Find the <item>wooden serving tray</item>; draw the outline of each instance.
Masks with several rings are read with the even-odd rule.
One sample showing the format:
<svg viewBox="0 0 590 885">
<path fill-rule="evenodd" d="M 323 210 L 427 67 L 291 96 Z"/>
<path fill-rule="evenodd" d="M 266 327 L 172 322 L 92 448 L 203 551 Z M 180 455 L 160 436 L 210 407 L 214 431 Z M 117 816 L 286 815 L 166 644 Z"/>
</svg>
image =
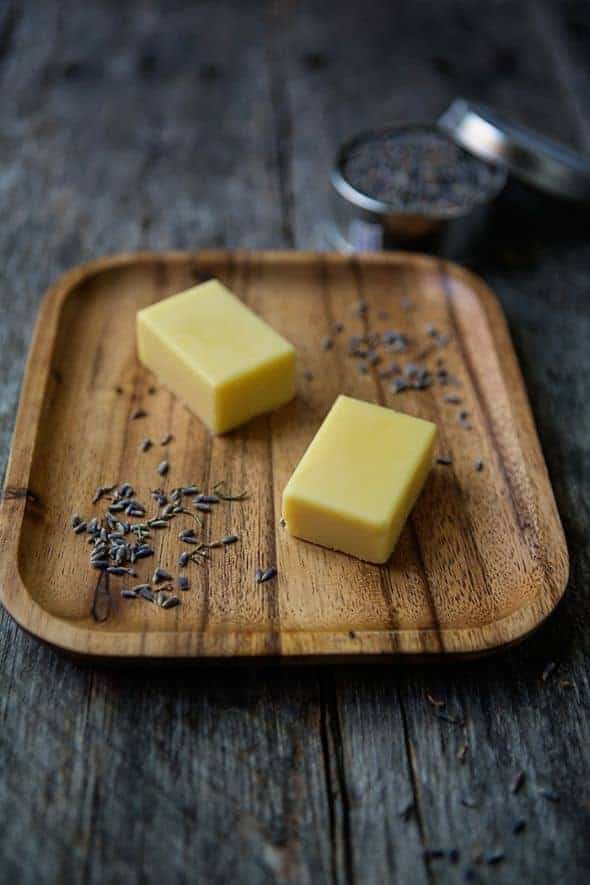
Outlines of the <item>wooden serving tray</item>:
<svg viewBox="0 0 590 885">
<path fill-rule="evenodd" d="M 467 653 L 487 651 L 525 636 L 551 612 L 565 589 L 569 562 L 562 529 L 520 374 L 501 309 L 482 281 L 456 266 L 426 257 L 402 254 L 349 257 L 301 253 L 210 253 L 131 254 L 97 261 L 66 274 L 46 295 L 38 320 L 25 377 L 0 516 L 0 582 L 3 604 L 23 627 L 44 640 L 76 653 L 114 657 L 216 658 L 221 657 Z M 440 455 L 452 456 L 452 466 L 436 465 L 389 564 L 379 567 L 291 538 L 280 524 L 281 495 L 288 477 L 339 392 L 375 401 L 437 422 Z M 212 438 L 203 425 L 136 362 L 133 328 L 137 309 L 214 275 L 221 279 L 300 350 L 299 394 L 291 404 L 224 437 Z M 192 482 L 209 487 L 219 479 L 249 490 L 249 500 L 217 507 L 205 523 L 206 538 L 236 531 L 241 541 L 188 570 L 192 585 L 177 608 L 165 610 L 142 600 L 122 600 L 119 590 L 134 579 L 112 578 L 110 615 L 100 624 L 91 614 L 97 576 L 88 563 L 88 545 L 68 525 L 73 511 L 89 517 L 103 511 L 90 503 L 97 485 L 128 480 L 142 500 L 149 500 L 148 489 Z M 427 323 L 452 336 L 451 342 L 424 359 L 433 368 L 439 356 L 460 384 L 394 394 L 376 367 L 364 375 L 347 352 L 351 334 L 394 329 L 408 333 L 412 347 L 399 361 L 413 357 L 428 344 Z M 157 562 L 176 573 L 178 524 L 156 535 Z M 140 441 L 148 435 L 157 440 L 169 430 L 176 439 L 166 448 L 140 452 Z M 256 567 L 277 564 L 278 578 L 262 585 L 253 581 Z M 329 350 L 321 345 L 337 319 L 346 327 Z M 162 481 L 155 467 L 164 456 L 170 460 L 170 474 Z M 139 562 L 140 579 L 152 574 L 154 559 Z M 470 430 L 457 420 L 459 409 L 467 410 Z M 461 407 L 443 401 L 449 393 L 461 396 Z M 144 408 L 148 416 L 130 421 L 132 410 Z M 355 308 L 360 298 L 369 304 L 366 315 Z"/>
</svg>

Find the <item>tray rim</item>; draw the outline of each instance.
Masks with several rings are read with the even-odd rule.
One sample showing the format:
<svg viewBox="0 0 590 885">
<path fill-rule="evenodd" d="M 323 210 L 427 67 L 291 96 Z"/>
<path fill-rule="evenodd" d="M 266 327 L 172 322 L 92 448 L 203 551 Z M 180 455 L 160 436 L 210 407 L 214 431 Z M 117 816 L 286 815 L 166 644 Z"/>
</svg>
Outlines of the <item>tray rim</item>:
<svg viewBox="0 0 590 885">
<path fill-rule="evenodd" d="M 51 285 L 42 298 L 27 358 L 0 507 L 0 601 L 17 624 L 35 637 L 63 651 L 90 658 L 117 659 L 241 660 L 270 659 L 346 659 L 399 656 L 468 658 L 515 644 L 532 632 L 552 613 L 566 590 L 569 574 L 569 559 L 565 537 L 523 379 L 504 315 L 496 295 L 479 276 L 452 262 L 421 254 L 400 251 L 357 253 L 352 256 L 334 252 L 238 249 L 234 250 L 183 250 L 127 252 L 99 258 L 72 268 Z M 67 299 L 81 283 L 105 272 L 135 264 L 217 263 L 226 259 L 280 263 L 286 265 L 310 261 L 401 265 L 408 264 L 456 279 L 472 291 L 484 310 L 496 350 L 501 343 L 504 356 L 500 371 L 511 401 L 518 400 L 521 416 L 528 425 L 528 437 L 541 470 L 561 557 L 551 582 L 544 585 L 535 599 L 500 619 L 475 627 L 409 630 L 375 629 L 350 633 L 346 630 L 289 630 L 281 632 L 281 649 L 267 642 L 268 631 L 218 630 L 225 643 L 217 647 L 214 633 L 201 635 L 191 630 L 115 632 L 84 628 L 48 612 L 31 596 L 20 574 L 17 557 L 21 527 L 28 498 L 28 483 L 43 400 L 50 373 L 50 359 L 62 309 Z M 240 648 L 240 637 L 256 637 L 256 646 L 247 652 Z M 469 649 L 460 647 L 456 639 L 470 633 Z M 237 642 L 236 650 L 228 648 L 230 636 Z M 17 490 L 17 495 L 6 496 L 6 489 Z"/>
</svg>

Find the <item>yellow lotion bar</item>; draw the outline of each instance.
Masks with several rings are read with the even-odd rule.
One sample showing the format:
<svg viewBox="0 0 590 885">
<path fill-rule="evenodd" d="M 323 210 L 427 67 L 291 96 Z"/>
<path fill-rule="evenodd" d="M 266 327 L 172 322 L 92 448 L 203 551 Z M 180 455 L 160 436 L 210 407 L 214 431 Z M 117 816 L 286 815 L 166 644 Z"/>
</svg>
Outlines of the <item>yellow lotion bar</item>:
<svg viewBox="0 0 590 885">
<path fill-rule="evenodd" d="M 216 433 L 226 432 L 255 416 L 276 408 L 290 400 L 295 392 L 295 349 L 218 281 L 211 280 L 139 311 L 137 318 L 137 342 L 139 359 L 160 378 L 162 382 Z"/>
<path fill-rule="evenodd" d="M 345 396 L 339 396 L 302 458 L 286 486 L 283 496 L 283 512 L 289 532 L 298 537 L 378 564 L 388 559 L 431 468 L 436 432 L 435 424 Z"/>
</svg>

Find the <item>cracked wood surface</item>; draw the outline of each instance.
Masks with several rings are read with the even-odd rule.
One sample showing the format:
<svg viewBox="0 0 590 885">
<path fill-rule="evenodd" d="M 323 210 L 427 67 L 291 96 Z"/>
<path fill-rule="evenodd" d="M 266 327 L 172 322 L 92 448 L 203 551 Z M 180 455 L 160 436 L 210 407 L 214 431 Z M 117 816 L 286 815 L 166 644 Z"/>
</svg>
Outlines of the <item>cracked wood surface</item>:
<svg viewBox="0 0 590 885">
<path fill-rule="evenodd" d="M 0 880 L 8 882 L 456 882 L 473 870 L 477 881 L 577 883 L 590 871 L 589 702 L 589 453 L 588 370 L 590 250 L 584 213 L 543 203 L 516 186 L 499 203 L 487 240 L 467 261 L 496 290 L 509 320 L 569 543 L 573 576 L 565 600 L 546 626 L 520 648 L 477 662 L 415 668 L 409 664 L 307 668 L 119 670 L 78 665 L 32 640 L 2 613 L 0 652 L 0 820 Z M 395 4 L 303 3 L 41 3 L 9 1 L 0 8 L 0 188 L 4 217 L 0 230 L 0 471 L 5 466 L 26 352 L 40 295 L 59 272 L 98 255 L 139 248 L 320 246 L 329 203 L 326 169 L 339 140 L 359 128 L 393 118 L 433 118 L 457 93 L 471 95 L 553 135 L 590 148 L 590 26 L 586 4 L 578 0 L 525 4 L 464 2 Z M 477 855 L 502 847 L 506 858 L 494 866 L 476 863 Z M 509 785 L 517 771 L 527 772 L 524 785 L 514 794 Z M 527 828 L 515 837 L 511 827 L 521 817 Z M 549 660 L 558 666 L 542 679 Z"/>
</svg>

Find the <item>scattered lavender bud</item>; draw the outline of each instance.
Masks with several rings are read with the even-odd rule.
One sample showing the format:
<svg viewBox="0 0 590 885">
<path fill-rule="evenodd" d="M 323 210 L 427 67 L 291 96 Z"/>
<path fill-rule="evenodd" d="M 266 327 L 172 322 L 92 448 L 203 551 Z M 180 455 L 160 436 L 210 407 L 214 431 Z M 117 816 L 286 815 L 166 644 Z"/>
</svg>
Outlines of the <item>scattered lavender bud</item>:
<svg viewBox="0 0 590 885">
<path fill-rule="evenodd" d="M 209 504 L 215 504 L 219 503 L 221 499 L 217 495 L 213 494 L 200 494 L 196 496 L 196 502 L 199 502 Z"/>
<path fill-rule="evenodd" d="M 159 463 L 159 464 L 157 468 L 157 473 L 158 471 L 159 475 L 164 476 L 168 473 L 169 469 L 169 462 L 165 460 L 164 460 Z"/>
<path fill-rule="evenodd" d="M 152 578 L 152 583 L 156 584 L 161 583 L 164 581 L 168 581 L 172 580 L 172 575 L 165 570 L 166 569 L 158 568 L 154 572 Z"/>
<path fill-rule="evenodd" d="M 499 848 L 495 848 L 490 851 L 486 852 L 483 857 L 485 863 L 489 865 L 496 865 L 504 860 L 505 856 L 503 849 Z"/>
<path fill-rule="evenodd" d="M 277 569 L 274 567 L 270 567 L 263 571 L 258 582 L 263 583 L 272 579 L 277 575 Z"/>
<path fill-rule="evenodd" d="M 180 599 L 176 596 L 173 595 L 165 599 L 161 604 L 161 608 L 167 609 L 178 606 L 180 603 Z"/>
</svg>

